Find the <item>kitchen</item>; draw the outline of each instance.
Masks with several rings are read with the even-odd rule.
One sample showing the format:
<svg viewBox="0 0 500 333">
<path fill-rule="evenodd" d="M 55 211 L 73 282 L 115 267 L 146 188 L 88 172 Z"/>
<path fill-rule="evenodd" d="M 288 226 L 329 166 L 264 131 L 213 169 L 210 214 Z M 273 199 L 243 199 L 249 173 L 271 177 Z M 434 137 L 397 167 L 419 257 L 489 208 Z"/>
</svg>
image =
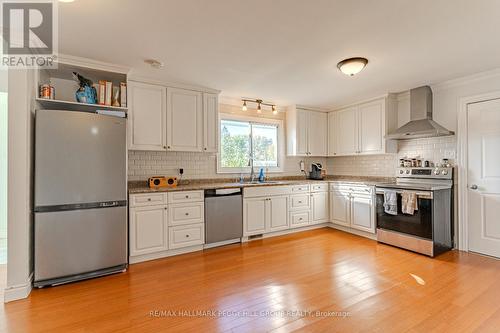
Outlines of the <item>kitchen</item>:
<svg viewBox="0 0 500 333">
<path fill-rule="evenodd" d="M 262 57 L 255 73 L 248 72 L 249 61 L 216 51 L 231 40 L 232 49 L 245 49 L 244 42 L 227 31 L 225 43 L 211 39 L 207 57 L 196 56 L 199 45 L 186 43 L 177 51 L 165 44 L 140 55 L 132 50 L 112 56 L 102 38 L 79 44 L 70 40 L 80 10 L 89 10 L 96 17 L 112 8 L 127 16 L 141 6 L 79 1 L 59 4 L 60 48 L 55 67 L 9 71 L 9 151 L 21 152 L 9 159 L 9 180 L 23 173 L 22 183 L 8 182 L 9 206 L 9 242 L 5 312 L 11 329 L 21 313 L 33 311 L 23 298 L 44 304 L 59 295 L 72 307 L 93 306 L 100 296 L 112 303 L 111 292 L 119 303 L 85 316 L 84 322 L 60 321 L 43 311 L 53 322 L 44 324 L 54 329 L 102 331 L 104 326 L 134 330 L 193 330 L 207 324 L 213 331 L 291 329 L 325 330 L 335 321 L 341 331 L 359 331 L 375 325 L 378 329 L 419 331 L 446 315 L 433 307 L 426 318 L 422 308 L 411 309 L 412 292 L 422 293 L 415 304 L 424 304 L 452 284 L 458 291 L 440 299 L 441 306 L 453 305 L 473 285 L 462 281 L 473 274 L 468 265 L 476 265 L 486 282 L 477 293 L 468 294 L 482 310 L 497 284 L 500 250 L 497 238 L 497 175 L 499 72 L 495 57 L 481 53 L 481 65 L 468 60 L 477 53 L 474 48 L 462 50 L 458 41 L 442 47 L 448 31 L 440 31 L 439 38 L 426 40 L 426 48 L 436 48 L 436 58 L 454 55 L 455 63 L 437 68 L 429 65 L 431 57 L 403 37 L 404 30 L 382 43 L 408 55 L 384 55 L 364 37 L 357 35 L 359 46 L 340 52 L 332 48 L 326 57 L 302 49 L 279 66 L 279 56 L 291 50 L 286 46 Z M 419 12 L 424 5 L 388 3 L 375 10 L 376 16 L 402 22 L 380 8 L 393 12 L 401 6 L 415 25 L 402 29 L 423 39 L 430 32 L 415 30 L 421 19 L 441 27 L 438 18 L 445 5 L 434 3 L 432 19 Z M 361 310 L 373 292 L 375 308 L 398 294 L 397 305 L 386 310 L 392 315 L 398 306 L 409 314 L 393 327 Z M 264 313 L 253 319 L 239 311 L 301 310 L 329 309 L 353 315 L 340 318 L 280 315 L 280 324 Z M 283 34 L 319 49 L 321 42 L 305 38 L 310 32 L 327 35 L 316 27 L 292 26 L 287 19 L 306 5 L 295 2 L 278 20 L 290 30 Z M 237 311 L 235 318 L 155 318 L 150 310 L 186 310 Z M 191 6 L 200 6 L 215 15 L 222 3 L 209 8 L 197 1 L 156 5 L 166 9 L 178 8 L 183 15 L 168 14 L 171 19 L 164 27 L 179 24 Z M 473 326 L 480 331 L 496 326 L 499 310 L 494 307 Z M 207 36 L 208 18 L 196 12 L 202 23 L 196 24 L 197 37 L 188 29 L 183 33 L 201 43 Z M 493 5 L 484 2 L 466 19 L 488 22 Z M 99 313 L 113 317 L 125 310 L 128 316 L 144 316 L 139 324 L 121 325 L 116 318 L 105 321 Z M 341 2 L 317 5 L 315 15 L 345 7 L 354 12 L 356 6 Z M 460 319 L 461 306 L 452 324 L 458 331 L 472 328 Z M 473 41 L 493 54 L 497 49 L 484 38 Z M 254 38 L 265 30 L 261 25 L 256 33 L 238 25 L 239 32 Z M 198 294 L 182 287 L 184 283 L 208 287 Z M 323 17 L 323 25 L 346 25 L 344 16 L 339 14 L 336 24 Z M 278 10 L 278 4 L 267 4 L 268 11 L 257 22 Z M 395 21 L 376 28 L 392 32 Z M 321 66 L 302 61 L 301 57 L 320 60 Z M 227 29 L 227 21 L 219 20 L 215 29 Z M 128 300 L 136 289 L 142 301 Z M 267 77 L 271 64 L 277 73 L 275 78 Z M 277 42 L 278 32 L 263 40 Z M 395 66 L 401 68 L 403 76 L 388 69 Z M 82 302 L 71 296 L 81 289 Z M 139 44 L 141 39 L 132 34 L 129 41 Z M 128 282 L 132 289 L 113 289 Z M 457 29 L 465 28 L 453 19 L 450 23 Z M 444 269 L 451 278 L 441 279 Z M 364 8 L 367 23 L 372 19 Z M 337 36 L 339 42 L 353 43 Z"/>
</svg>

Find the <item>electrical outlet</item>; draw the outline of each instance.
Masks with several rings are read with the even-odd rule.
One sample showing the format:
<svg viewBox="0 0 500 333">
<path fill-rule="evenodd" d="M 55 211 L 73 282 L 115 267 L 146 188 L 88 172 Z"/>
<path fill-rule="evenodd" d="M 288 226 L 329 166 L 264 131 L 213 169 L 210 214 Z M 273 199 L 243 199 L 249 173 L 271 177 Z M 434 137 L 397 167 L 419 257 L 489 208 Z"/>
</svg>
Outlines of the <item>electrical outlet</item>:
<svg viewBox="0 0 500 333">
<path fill-rule="evenodd" d="M 184 171 L 184 169 L 182 168 L 179 169 L 179 174 L 182 175 L 183 175 Z"/>
</svg>

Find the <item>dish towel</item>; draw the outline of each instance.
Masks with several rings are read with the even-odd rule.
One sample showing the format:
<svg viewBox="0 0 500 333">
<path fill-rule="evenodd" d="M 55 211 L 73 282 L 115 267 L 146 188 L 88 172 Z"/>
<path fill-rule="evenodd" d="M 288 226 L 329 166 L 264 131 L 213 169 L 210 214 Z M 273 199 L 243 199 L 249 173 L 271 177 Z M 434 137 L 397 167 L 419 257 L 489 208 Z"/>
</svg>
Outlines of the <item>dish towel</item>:
<svg viewBox="0 0 500 333">
<path fill-rule="evenodd" d="M 385 213 L 392 215 L 396 215 L 398 214 L 397 207 L 397 193 L 396 191 L 388 190 L 384 190 L 384 209 Z"/>
<path fill-rule="evenodd" d="M 415 192 L 407 191 L 403 191 L 402 196 L 402 213 L 405 214 L 413 215 L 415 213 L 414 212 L 418 210 L 418 203 L 417 196 Z"/>
</svg>

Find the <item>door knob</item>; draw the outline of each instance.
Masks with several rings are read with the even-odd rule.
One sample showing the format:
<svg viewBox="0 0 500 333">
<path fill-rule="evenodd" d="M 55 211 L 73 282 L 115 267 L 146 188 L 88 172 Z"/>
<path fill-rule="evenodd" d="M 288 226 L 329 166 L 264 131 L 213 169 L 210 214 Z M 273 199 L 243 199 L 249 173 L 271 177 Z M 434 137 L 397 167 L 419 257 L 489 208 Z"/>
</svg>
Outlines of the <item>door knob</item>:
<svg viewBox="0 0 500 333">
<path fill-rule="evenodd" d="M 470 189 L 473 190 L 477 190 L 478 188 L 479 187 L 475 184 L 474 184 L 470 186 Z"/>
</svg>

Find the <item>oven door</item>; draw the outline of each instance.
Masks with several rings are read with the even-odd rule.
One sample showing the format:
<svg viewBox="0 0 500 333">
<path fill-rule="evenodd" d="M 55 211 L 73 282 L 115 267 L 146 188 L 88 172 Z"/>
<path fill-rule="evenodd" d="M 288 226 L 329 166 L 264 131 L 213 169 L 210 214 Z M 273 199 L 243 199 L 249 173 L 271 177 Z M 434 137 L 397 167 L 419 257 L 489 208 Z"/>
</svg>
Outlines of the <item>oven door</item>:
<svg viewBox="0 0 500 333">
<path fill-rule="evenodd" d="M 403 214 L 402 212 L 401 195 L 402 191 L 397 191 L 398 195 L 397 196 L 398 215 L 391 215 L 384 212 L 384 189 L 377 189 L 376 202 L 377 228 L 385 229 L 432 240 L 432 208 L 433 204 L 432 199 L 432 192 L 417 192 L 418 204 L 418 209 L 413 215 Z"/>
</svg>

